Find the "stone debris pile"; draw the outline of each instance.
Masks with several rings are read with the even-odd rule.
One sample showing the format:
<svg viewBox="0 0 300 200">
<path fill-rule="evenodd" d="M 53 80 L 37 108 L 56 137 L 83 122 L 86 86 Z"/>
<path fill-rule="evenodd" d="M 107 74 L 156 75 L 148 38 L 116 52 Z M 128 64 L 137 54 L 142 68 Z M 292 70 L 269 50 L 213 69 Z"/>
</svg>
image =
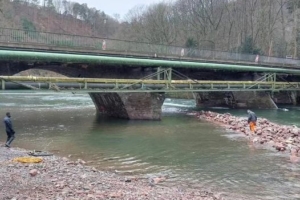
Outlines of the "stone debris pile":
<svg viewBox="0 0 300 200">
<path fill-rule="evenodd" d="M 221 114 L 209 111 L 200 111 L 196 116 L 201 119 L 204 119 L 213 123 L 215 123 L 225 127 L 230 130 L 240 133 L 242 133 L 248 137 L 252 143 L 274 147 L 277 151 L 290 153 L 290 159 L 292 162 L 296 162 L 300 161 L 300 130 L 298 127 L 294 126 L 279 125 L 268 120 L 264 118 L 258 118 L 256 131 L 253 133 L 249 130 L 249 126 L 247 122 L 247 118 L 244 118 L 233 116 L 229 113 Z"/>
</svg>

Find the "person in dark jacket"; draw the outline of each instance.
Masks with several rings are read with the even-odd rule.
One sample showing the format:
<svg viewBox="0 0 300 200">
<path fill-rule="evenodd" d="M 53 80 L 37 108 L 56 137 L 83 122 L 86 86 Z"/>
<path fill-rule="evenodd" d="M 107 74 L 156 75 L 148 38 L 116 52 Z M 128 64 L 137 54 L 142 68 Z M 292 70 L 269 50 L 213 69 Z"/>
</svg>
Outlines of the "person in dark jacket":
<svg viewBox="0 0 300 200">
<path fill-rule="evenodd" d="M 255 132 L 256 127 L 257 117 L 255 113 L 249 110 L 247 110 L 248 116 L 248 123 L 250 127 L 251 132 Z"/>
<path fill-rule="evenodd" d="M 5 145 L 6 147 L 10 147 L 10 145 L 15 138 L 15 132 L 13 128 L 11 120 L 11 116 L 9 112 L 7 112 L 6 115 L 5 119 L 4 117 L 4 122 L 6 130 L 7 136 L 7 140 Z"/>
</svg>

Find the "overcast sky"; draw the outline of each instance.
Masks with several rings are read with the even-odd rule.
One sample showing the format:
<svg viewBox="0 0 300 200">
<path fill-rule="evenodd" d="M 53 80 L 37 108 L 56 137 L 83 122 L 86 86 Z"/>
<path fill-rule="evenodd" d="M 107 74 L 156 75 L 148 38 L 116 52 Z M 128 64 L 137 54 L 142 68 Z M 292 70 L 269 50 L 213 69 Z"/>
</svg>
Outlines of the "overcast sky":
<svg viewBox="0 0 300 200">
<path fill-rule="evenodd" d="M 121 18 L 121 19 L 126 15 L 128 11 L 137 5 L 150 5 L 153 3 L 161 2 L 164 0 L 73 0 L 74 2 L 83 3 L 87 3 L 88 7 L 94 7 L 99 10 L 103 11 L 107 14 L 113 17 L 114 14 L 119 14 Z"/>
</svg>

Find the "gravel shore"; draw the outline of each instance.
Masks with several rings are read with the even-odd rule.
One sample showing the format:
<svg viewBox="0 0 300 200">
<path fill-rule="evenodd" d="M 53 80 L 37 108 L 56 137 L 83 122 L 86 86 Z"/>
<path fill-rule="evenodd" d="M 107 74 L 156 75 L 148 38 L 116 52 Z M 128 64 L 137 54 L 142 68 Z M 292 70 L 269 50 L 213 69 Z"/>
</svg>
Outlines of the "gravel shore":
<svg viewBox="0 0 300 200">
<path fill-rule="evenodd" d="M 83 160 L 72 161 L 67 158 L 63 158 L 56 156 L 42 157 L 43 161 L 37 164 L 25 164 L 12 161 L 14 158 L 19 157 L 28 156 L 27 151 L 16 148 L 5 148 L 1 143 L 0 152 L 0 200 L 10 200 L 36 199 L 47 200 L 76 200 L 113 199 L 135 200 L 146 199 L 153 200 L 157 199 L 184 200 L 189 200 L 193 199 L 198 200 L 215 200 L 224 199 L 218 194 L 214 194 L 205 190 L 185 187 L 180 185 L 176 186 L 166 186 L 161 184 L 167 177 L 140 178 L 136 177 L 127 177 L 108 172 L 103 172 L 91 167 L 87 166 Z"/>
</svg>

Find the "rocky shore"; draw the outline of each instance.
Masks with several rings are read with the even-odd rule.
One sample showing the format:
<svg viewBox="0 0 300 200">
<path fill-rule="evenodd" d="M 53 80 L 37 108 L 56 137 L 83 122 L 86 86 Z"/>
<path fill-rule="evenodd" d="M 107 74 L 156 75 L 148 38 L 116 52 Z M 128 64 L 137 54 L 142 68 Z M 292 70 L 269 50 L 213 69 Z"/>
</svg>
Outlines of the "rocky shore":
<svg viewBox="0 0 300 200">
<path fill-rule="evenodd" d="M 179 199 L 213 200 L 224 199 L 218 194 L 214 194 L 205 190 L 193 188 L 189 188 L 180 185 L 176 186 L 169 186 L 161 185 L 162 182 L 166 180 L 166 177 L 159 177 L 145 178 L 120 176 L 113 173 L 99 171 L 86 165 L 85 161 L 81 160 L 72 161 L 67 158 L 63 158 L 55 156 L 42 157 L 43 162 L 35 164 L 21 163 L 13 161 L 15 158 L 20 157 L 29 156 L 25 150 L 14 148 L 9 149 L 4 147 L 0 147 L 0 200 L 23 200 L 27 199 L 56 200 L 70 200 L 119 199 L 137 200 L 138 199 L 170 199 L 174 200 Z"/>
<path fill-rule="evenodd" d="M 219 125 L 224 127 L 232 131 L 239 133 L 243 133 L 249 139 L 251 143 L 259 145 L 263 145 L 265 147 L 272 147 L 277 151 L 289 153 L 291 162 L 300 162 L 300 130 L 298 127 L 294 126 L 279 125 L 268 120 L 263 118 L 259 118 L 257 122 L 257 127 L 255 133 L 253 133 L 249 130 L 249 126 L 247 122 L 247 118 L 244 118 L 233 116 L 229 113 L 223 114 L 207 111 L 202 111 L 196 114 L 199 119 L 203 119 Z"/>
</svg>

